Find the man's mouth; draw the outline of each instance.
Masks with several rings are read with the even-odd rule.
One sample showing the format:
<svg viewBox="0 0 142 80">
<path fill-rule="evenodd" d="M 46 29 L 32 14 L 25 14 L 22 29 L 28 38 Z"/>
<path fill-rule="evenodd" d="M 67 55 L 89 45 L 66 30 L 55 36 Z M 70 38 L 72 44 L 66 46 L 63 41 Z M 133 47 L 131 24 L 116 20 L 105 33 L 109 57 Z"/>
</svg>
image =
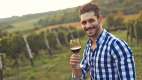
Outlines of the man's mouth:
<svg viewBox="0 0 142 80">
<path fill-rule="evenodd" d="M 91 26 L 93 27 L 85 28 L 85 31 L 92 30 L 90 29 L 95 29 L 97 27 L 95 26 Z"/>
</svg>

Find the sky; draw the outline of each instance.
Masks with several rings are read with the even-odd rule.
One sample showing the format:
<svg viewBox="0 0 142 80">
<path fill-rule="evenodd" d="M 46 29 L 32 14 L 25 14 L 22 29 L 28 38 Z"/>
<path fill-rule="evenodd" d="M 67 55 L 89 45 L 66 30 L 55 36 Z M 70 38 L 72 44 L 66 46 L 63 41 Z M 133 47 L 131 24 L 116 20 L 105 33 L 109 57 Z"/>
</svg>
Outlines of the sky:
<svg viewBox="0 0 142 80">
<path fill-rule="evenodd" d="M 40 13 L 45 12 L 58 10 L 68 8 L 75 7 L 81 5 L 82 5 L 91 1 L 92 0 L 0 0 L 0 18 L 5 18 L 13 16 L 21 16 L 27 14 Z"/>
</svg>

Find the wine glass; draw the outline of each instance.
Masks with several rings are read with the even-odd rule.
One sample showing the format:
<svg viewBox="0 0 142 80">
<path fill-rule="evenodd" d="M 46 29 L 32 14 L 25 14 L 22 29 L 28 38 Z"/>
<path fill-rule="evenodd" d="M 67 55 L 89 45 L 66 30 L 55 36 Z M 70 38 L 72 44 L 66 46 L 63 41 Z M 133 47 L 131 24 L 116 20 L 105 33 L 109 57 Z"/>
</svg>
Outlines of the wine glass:
<svg viewBox="0 0 142 80">
<path fill-rule="evenodd" d="M 74 38 L 76 39 L 71 39 L 70 42 L 70 50 L 73 52 L 71 53 L 78 54 L 80 52 L 81 48 L 81 44 L 79 38 Z"/>
<path fill-rule="evenodd" d="M 69 45 L 70 43 L 70 50 L 71 50 L 73 54 L 80 55 L 79 53 L 81 49 L 81 44 L 79 38 L 73 38 L 75 39 L 71 39 Z M 74 75 L 79 76 L 78 74 L 80 74 L 80 64 L 77 64 L 76 67 L 75 72 L 73 69 L 72 74 L 72 79 L 76 80 L 80 80 L 76 78 L 78 78 L 79 77 L 74 77 L 76 76 Z M 76 73 L 73 73 L 74 72 Z"/>
</svg>

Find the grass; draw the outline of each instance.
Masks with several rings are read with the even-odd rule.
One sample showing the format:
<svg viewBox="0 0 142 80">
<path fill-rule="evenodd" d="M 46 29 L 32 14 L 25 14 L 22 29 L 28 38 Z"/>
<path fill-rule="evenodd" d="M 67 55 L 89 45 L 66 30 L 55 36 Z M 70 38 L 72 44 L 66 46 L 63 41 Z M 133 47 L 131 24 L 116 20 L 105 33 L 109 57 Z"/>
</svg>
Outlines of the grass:
<svg viewBox="0 0 142 80">
<path fill-rule="evenodd" d="M 64 53 L 56 55 L 54 58 L 48 58 L 50 57 L 43 55 L 45 56 L 40 56 L 40 58 L 34 60 L 36 61 L 34 61 L 35 63 L 34 67 L 29 66 L 31 65 L 22 68 L 22 69 L 19 70 L 19 74 L 18 74 L 13 77 L 9 77 L 11 78 L 5 80 L 9 80 L 16 80 L 16 79 L 15 79 L 18 75 L 19 79 L 17 79 L 18 80 L 56 80 L 58 78 L 60 80 L 67 80 L 67 77 L 68 79 L 70 75 L 69 72 L 70 72 L 69 69 L 70 71 L 68 64 L 69 53 L 70 52 L 66 51 Z M 61 74 L 62 73 L 64 74 Z"/>
<path fill-rule="evenodd" d="M 71 70 L 69 66 L 69 57 L 71 54 L 71 52 L 67 49 L 63 49 L 63 50 L 56 53 L 53 58 L 49 58 L 49 56 L 45 55 L 46 54 L 40 56 L 36 58 L 35 59 L 34 61 L 35 65 L 36 66 L 32 67 L 30 65 L 23 67 L 20 68 L 19 71 L 16 69 L 18 73 L 11 77 L 5 78 L 5 80 L 58 80 L 56 79 L 61 80 L 71 80 Z M 141 55 L 142 50 L 142 46 L 138 46 L 138 48 L 135 44 L 135 43 L 136 42 L 132 43 L 131 47 L 134 53 L 136 65 L 136 70 L 137 80 L 141 80 L 142 78 L 142 66 L 141 68 L 142 64 L 142 53 Z M 126 32 L 124 31 L 119 31 L 115 32 L 112 32 L 114 35 L 126 41 L 126 34 L 125 36 Z M 86 41 L 87 37 L 85 37 L 81 39 L 81 43 L 82 43 L 84 47 L 86 45 L 84 44 Z M 83 48 L 81 51 L 82 54 L 83 50 Z M 127 43 L 130 44 L 130 42 Z M 87 80 L 89 80 L 88 78 Z"/>
<path fill-rule="evenodd" d="M 21 21 L 23 22 L 19 22 L 12 24 L 14 27 L 15 28 L 11 28 L 6 31 L 10 32 L 19 31 L 23 31 L 30 30 L 36 28 L 34 25 L 34 22 L 30 21 Z"/>
</svg>

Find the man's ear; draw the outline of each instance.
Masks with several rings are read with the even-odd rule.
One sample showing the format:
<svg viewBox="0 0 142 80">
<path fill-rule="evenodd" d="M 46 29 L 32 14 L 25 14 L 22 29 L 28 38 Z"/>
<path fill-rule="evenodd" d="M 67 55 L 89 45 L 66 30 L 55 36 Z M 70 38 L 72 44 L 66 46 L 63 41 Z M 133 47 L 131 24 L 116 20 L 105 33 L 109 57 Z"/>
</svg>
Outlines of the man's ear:
<svg viewBox="0 0 142 80">
<path fill-rule="evenodd" d="M 99 17 L 99 24 L 103 25 L 104 19 L 104 18 L 101 14 Z"/>
</svg>

